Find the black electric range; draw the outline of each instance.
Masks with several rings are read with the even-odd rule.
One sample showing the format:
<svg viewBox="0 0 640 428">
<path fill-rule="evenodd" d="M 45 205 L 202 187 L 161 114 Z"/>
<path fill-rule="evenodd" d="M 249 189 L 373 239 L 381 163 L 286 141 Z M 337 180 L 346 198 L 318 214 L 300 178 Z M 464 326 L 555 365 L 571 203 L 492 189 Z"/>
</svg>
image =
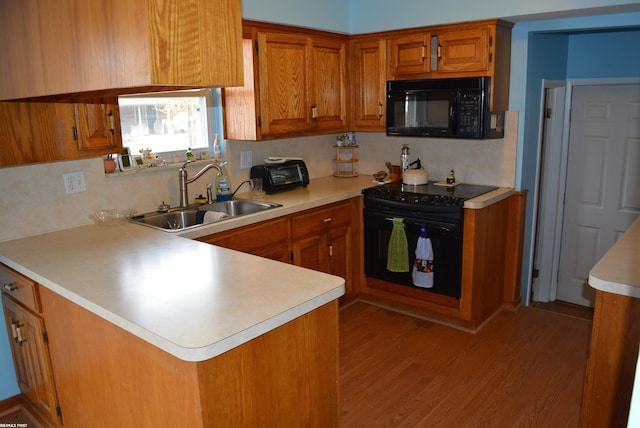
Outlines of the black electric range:
<svg viewBox="0 0 640 428">
<path fill-rule="evenodd" d="M 461 292 L 462 250 L 464 205 L 465 201 L 496 189 L 496 187 L 465 184 L 461 183 L 453 187 L 435 185 L 433 181 L 423 185 L 407 185 L 397 181 L 363 190 L 364 206 L 365 273 L 370 287 L 380 287 L 386 290 L 389 284 L 402 285 L 401 289 L 419 289 L 460 299 Z M 416 259 L 415 252 L 418 240 L 425 235 L 430 239 L 433 253 L 432 258 L 433 285 L 426 288 L 415 285 L 412 273 L 412 268 Z M 396 218 L 401 218 L 406 239 L 409 265 L 406 271 L 392 271 L 388 269 L 388 247 L 393 229 L 393 224 Z"/>
</svg>

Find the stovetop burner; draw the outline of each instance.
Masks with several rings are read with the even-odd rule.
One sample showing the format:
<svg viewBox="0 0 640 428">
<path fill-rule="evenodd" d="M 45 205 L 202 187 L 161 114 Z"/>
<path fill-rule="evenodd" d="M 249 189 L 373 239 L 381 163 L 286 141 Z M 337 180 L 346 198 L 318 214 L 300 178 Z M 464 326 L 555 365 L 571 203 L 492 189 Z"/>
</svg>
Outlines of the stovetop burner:
<svg viewBox="0 0 640 428">
<path fill-rule="evenodd" d="M 399 202 L 405 202 L 412 205 L 417 204 L 430 206 L 463 207 L 464 201 L 496 189 L 498 187 L 467 184 L 462 183 L 452 187 L 435 185 L 433 181 L 423 185 L 410 185 L 404 184 L 400 181 L 396 181 L 368 189 L 363 190 L 365 197 L 383 200 Z"/>
</svg>

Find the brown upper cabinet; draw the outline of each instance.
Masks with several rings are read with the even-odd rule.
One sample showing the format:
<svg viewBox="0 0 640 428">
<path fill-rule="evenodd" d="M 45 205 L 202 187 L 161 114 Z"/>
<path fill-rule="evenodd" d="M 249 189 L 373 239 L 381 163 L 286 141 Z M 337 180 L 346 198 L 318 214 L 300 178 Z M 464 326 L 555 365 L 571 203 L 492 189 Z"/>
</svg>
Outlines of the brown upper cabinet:
<svg viewBox="0 0 640 428">
<path fill-rule="evenodd" d="M 240 88 L 225 88 L 224 96 L 226 132 L 227 138 L 243 140 L 258 140 L 297 135 L 309 135 L 345 131 L 347 120 L 347 38 L 342 35 L 267 24 L 245 22 L 244 39 L 245 86 Z"/>
<path fill-rule="evenodd" d="M 122 149 L 122 139 L 119 116 L 119 110 L 116 99 L 109 99 L 104 102 L 97 101 L 92 104 L 25 102 L 0 102 L 0 167 L 98 156 L 107 154 L 120 153 Z"/>
<path fill-rule="evenodd" d="M 352 62 L 351 71 L 351 100 L 353 119 L 353 129 L 360 131 L 372 131 L 385 132 L 386 110 L 386 39 L 382 37 L 365 37 L 363 38 L 352 38 L 350 45 Z"/>
<path fill-rule="evenodd" d="M 0 63 L 0 100 L 52 97 L 59 99 L 77 100 L 90 97 L 202 87 L 218 87 L 242 84 L 242 25 L 240 0 L 138 0 L 98 2 L 64 0 L 52 1 L 0 1 L 0 44 L 3 48 L 3 59 Z"/>
<path fill-rule="evenodd" d="M 389 58 L 388 71 L 388 79 L 393 80 L 487 76 L 492 78 L 491 103 L 490 110 L 495 111 L 504 111 L 508 108 L 511 49 L 511 31 L 513 24 L 505 21 L 497 20 L 482 21 L 391 32 L 387 36 L 387 46 Z"/>
<path fill-rule="evenodd" d="M 390 75 L 397 76 L 427 73 L 430 71 L 430 51 L 431 37 L 430 33 L 419 32 L 421 33 L 394 36 L 389 39 L 390 69 Z"/>
</svg>

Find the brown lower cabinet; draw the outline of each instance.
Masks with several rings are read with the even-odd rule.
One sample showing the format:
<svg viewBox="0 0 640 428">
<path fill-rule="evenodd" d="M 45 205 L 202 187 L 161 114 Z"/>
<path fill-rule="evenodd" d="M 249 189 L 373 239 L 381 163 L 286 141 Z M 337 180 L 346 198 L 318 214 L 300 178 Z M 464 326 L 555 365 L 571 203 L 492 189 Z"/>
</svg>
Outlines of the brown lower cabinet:
<svg viewBox="0 0 640 428">
<path fill-rule="evenodd" d="M 200 241 L 320 271 L 336 275 L 345 279 L 345 295 L 340 299 L 341 303 L 354 298 L 358 291 L 361 282 L 362 262 L 361 223 L 362 204 L 361 196 L 348 200 L 331 204 L 247 226 L 198 238 Z"/>
<path fill-rule="evenodd" d="M 461 291 L 460 299 L 429 292 L 368 277 L 363 284 L 361 298 L 369 302 L 472 332 L 478 331 L 486 322 L 503 309 L 515 311 L 521 304 L 520 292 L 525 199 L 527 191 L 522 191 L 480 209 L 465 209 L 463 224 L 463 240 Z"/>
<path fill-rule="evenodd" d="M 336 300 L 216 357 L 205 361 L 193 362 L 181 360 L 131 334 L 50 290 L 0 264 L 0 274 L 4 287 L 2 299 L 9 332 L 13 339 L 12 348 L 23 401 L 46 427 L 130 426 L 151 427 L 168 426 L 215 427 L 276 425 L 285 426 L 339 427 L 338 378 L 338 304 Z"/>
<path fill-rule="evenodd" d="M 596 300 L 594 306 L 594 315 L 585 378 L 581 412 L 580 427 L 627 427 L 629 413 L 640 343 L 640 299 L 632 297 L 596 290 Z"/>
<path fill-rule="evenodd" d="M 61 424 L 60 412 L 49 352 L 48 333 L 45 327 L 45 320 L 41 313 L 38 285 L 33 281 L 5 266 L 0 264 L 0 281 L 3 285 L 2 296 L 2 304 L 10 340 L 11 349 L 19 387 L 24 403 L 45 426 L 56 426 Z"/>
</svg>

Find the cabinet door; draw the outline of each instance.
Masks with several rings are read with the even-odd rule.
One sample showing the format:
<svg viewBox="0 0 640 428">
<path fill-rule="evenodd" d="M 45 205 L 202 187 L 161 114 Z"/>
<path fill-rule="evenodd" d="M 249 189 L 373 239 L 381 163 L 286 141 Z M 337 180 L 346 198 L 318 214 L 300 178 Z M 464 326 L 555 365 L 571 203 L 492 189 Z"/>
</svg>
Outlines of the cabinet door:
<svg viewBox="0 0 640 428">
<path fill-rule="evenodd" d="M 56 411 L 58 403 L 51 366 L 47 342 L 45 340 L 45 331 L 43 319 L 20 306 L 7 296 L 3 296 L 3 305 L 10 336 L 13 337 L 12 348 L 19 384 L 22 393 L 41 414 L 49 420 L 60 424 L 60 418 Z"/>
<path fill-rule="evenodd" d="M 99 154 L 106 154 L 120 152 L 122 147 L 121 140 L 119 110 L 117 102 L 110 104 L 104 104 L 100 103 L 90 104 L 74 104 L 74 111 L 76 122 L 76 133 L 78 149 L 81 152 L 93 152 Z"/>
<path fill-rule="evenodd" d="M 353 84 L 352 93 L 355 129 L 366 131 L 385 131 L 386 79 L 386 39 L 374 39 L 366 40 L 355 40 L 352 44 L 353 57 L 354 61 L 352 80 Z"/>
<path fill-rule="evenodd" d="M 310 76 L 311 80 L 310 91 L 311 117 L 314 129 L 321 131 L 332 131 L 339 132 L 345 130 L 346 122 L 345 114 L 347 109 L 346 104 L 346 43 L 344 39 L 329 39 L 313 38 L 311 53 L 311 71 Z"/>
<path fill-rule="evenodd" d="M 236 85 L 242 83 L 241 41 L 242 13 L 240 0 L 175 0 L 170 2 L 145 0 L 87 2 L 71 0 L 3 2 L 0 6 L 0 44 L 3 50 L 0 65 L 0 99 L 18 99 L 51 95 L 104 91 L 111 93 L 131 93 L 135 87 L 140 91 L 182 89 L 186 87 L 220 87 Z"/>
<path fill-rule="evenodd" d="M 416 74 L 425 73 L 430 71 L 430 43 L 431 37 L 429 33 L 419 33 L 403 36 L 395 37 L 390 40 L 391 70 L 391 75 Z"/>
<path fill-rule="evenodd" d="M 77 150 L 74 146 L 72 128 L 72 104 L 57 103 L 5 102 L 0 102 L 0 156 L 0 166 L 5 166 L 54 161 L 76 157 Z"/>
<path fill-rule="evenodd" d="M 326 235 L 315 235 L 294 241 L 292 245 L 293 251 L 293 260 L 295 265 L 307 268 L 314 270 L 329 273 L 329 252 L 326 237 Z"/>
<path fill-rule="evenodd" d="M 307 37 L 297 35 L 260 32 L 258 36 L 260 111 L 261 135 L 293 134 L 311 130 L 311 108 L 308 97 L 309 83 L 309 63 L 311 44 Z"/>
<path fill-rule="evenodd" d="M 0 166 L 5 166 L 73 159 L 120 152 L 122 147 L 119 117 L 119 110 L 117 104 L 81 104 L 59 103 L 17 102 L 0 102 Z"/>
<path fill-rule="evenodd" d="M 487 71 L 489 67 L 489 29 L 486 25 L 478 28 L 442 31 L 437 33 L 437 44 L 438 72 L 455 72 L 478 71 Z"/>
<path fill-rule="evenodd" d="M 329 261 L 329 267 L 328 272 L 341 277 L 345 279 L 345 294 L 349 294 L 352 284 L 352 264 L 351 257 L 352 253 L 351 242 L 352 242 L 351 229 L 350 225 L 342 225 L 334 228 L 328 233 Z"/>
</svg>

